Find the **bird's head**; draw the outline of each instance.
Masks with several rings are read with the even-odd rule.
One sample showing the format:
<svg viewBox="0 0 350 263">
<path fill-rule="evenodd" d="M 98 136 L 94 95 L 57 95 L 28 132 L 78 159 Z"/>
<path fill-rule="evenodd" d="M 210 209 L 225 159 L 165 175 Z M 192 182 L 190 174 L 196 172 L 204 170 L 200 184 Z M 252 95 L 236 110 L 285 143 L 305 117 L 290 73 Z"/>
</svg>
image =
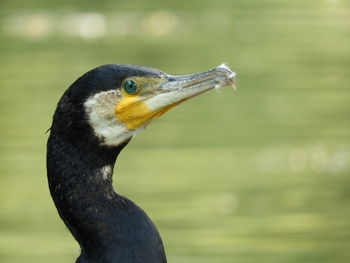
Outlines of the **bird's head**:
<svg viewBox="0 0 350 263">
<path fill-rule="evenodd" d="M 235 86 L 235 74 L 226 65 L 222 65 L 210 71 L 197 74 L 181 76 L 172 76 L 158 70 L 147 67 L 128 65 L 104 65 L 88 72 L 78 79 L 65 93 L 59 103 L 55 114 L 53 126 L 60 118 L 59 131 L 64 132 L 74 132 L 78 137 L 88 130 L 94 134 L 100 144 L 108 146 L 116 146 L 128 140 L 142 130 L 155 119 L 180 103 L 214 88 L 218 88 L 230 84 Z"/>
</svg>

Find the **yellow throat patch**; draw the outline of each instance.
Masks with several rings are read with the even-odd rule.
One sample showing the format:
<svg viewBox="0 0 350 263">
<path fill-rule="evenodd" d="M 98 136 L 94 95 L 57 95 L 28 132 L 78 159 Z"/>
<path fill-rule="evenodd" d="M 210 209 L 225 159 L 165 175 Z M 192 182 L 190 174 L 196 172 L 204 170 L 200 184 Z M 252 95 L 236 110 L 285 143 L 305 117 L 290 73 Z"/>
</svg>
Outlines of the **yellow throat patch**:
<svg viewBox="0 0 350 263">
<path fill-rule="evenodd" d="M 137 83 L 140 90 L 137 94 L 131 95 L 127 93 L 121 88 L 122 93 L 122 97 L 118 104 L 115 107 L 115 114 L 119 121 L 123 123 L 129 130 L 133 130 L 137 129 L 146 124 L 152 120 L 160 116 L 173 107 L 179 103 L 177 103 L 155 110 L 150 109 L 143 101 L 141 97 L 146 93 L 158 87 L 160 83 L 164 81 L 164 79 L 151 78 L 143 77 L 133 77 L 129 79 L 131 79 Z M 155 93 L 153 96 L 157 96 Z"/>
</svg>

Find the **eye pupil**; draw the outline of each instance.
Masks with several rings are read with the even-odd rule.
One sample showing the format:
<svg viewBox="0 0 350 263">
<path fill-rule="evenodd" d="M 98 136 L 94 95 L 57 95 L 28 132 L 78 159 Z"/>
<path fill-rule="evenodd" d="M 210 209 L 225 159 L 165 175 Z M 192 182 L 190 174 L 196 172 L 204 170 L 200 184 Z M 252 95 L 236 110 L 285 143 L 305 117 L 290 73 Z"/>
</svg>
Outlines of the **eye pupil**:
<svg viewBox="0 0 350 263">
<path fill-rule="evenodd" d="M 137 84 L 132 80 L 128 80 L 126 81 L 125 81 L 123 86 L 125 91 L 129 94 L 134 94 L 137 90 Z"/>
</svg>

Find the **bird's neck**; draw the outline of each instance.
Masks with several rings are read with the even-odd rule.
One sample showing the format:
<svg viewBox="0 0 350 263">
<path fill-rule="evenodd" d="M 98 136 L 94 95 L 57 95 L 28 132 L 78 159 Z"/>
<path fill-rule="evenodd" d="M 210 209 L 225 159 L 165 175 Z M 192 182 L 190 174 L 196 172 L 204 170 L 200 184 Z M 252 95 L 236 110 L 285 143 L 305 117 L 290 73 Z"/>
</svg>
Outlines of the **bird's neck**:
<svg viewBox="0 0 350 263">
<path fill-rule="evenodd" d="M 161 239 L 157 230 L 147 215 L 136 205 L 131 201 L 115 193 L 112 186 L 112 176 L 114 164 L 119 153 L 127 143 L 114 148 L 103 148 L 80 141 L 74 142 L 61 137 L 52 132 L 48 141 L 47 158 L 47 172 L 51 195 L 61 217 L 81 247 L 81 255 L 76 262 L 83 263 L 101 262 L 108 263 L 122 262 L 133 263 L 149 262 L 156 263 L 166 263 L 166 257 Z"/>
<path fill-rule="evenodd" d="M 120 147 L 104 149 L 80 143 L 72 143 L 58 136 L 51 135 L 48 142 L 47 157 L 47 169 L 50 192 L 59 213 L 61 217 L 76 239 L 80 244 L 82 248 L 97 247 L 103 247 L 103 242 L 108 242 L 109 235 L 105 232 L 111 230 L 110 221 L 113 210 L 110 208 L 117 203 L 120 198 L 113 190 L 112 181 L 112 175 L 115 162 L 119 153 L 125 145 L 121 145 Z"/>
</svg>

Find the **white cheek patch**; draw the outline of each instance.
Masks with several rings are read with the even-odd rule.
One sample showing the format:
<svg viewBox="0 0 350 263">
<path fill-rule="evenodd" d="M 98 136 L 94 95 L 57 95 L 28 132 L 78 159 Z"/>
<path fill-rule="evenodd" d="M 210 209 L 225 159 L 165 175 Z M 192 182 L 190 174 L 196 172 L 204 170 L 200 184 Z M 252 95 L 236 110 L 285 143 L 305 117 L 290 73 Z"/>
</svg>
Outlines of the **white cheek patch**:
<svg viewBox="0 0 350 263">
<path fill-rule="evenodd" d="M 128 139 L 132 137 L 137 133 L 144 129 L 146 127 L 142 127 L 136 130 L 131 131 L 122 123 L 118 120 L 115 114 L 115 107 L 117 103 L 121 100 L 122 95 L 119 90 L 111 90 L 109 91 L 104 91 L 96 94 L 88 98 L 86 102 L 84 103 L 85 111 L 87 115 L 89 123 L 93 129 L 96 136 L 100 138 L 102 142 L 102 144 L 110 146 L 116 146 L 120 144 Z"/>
</svg>

